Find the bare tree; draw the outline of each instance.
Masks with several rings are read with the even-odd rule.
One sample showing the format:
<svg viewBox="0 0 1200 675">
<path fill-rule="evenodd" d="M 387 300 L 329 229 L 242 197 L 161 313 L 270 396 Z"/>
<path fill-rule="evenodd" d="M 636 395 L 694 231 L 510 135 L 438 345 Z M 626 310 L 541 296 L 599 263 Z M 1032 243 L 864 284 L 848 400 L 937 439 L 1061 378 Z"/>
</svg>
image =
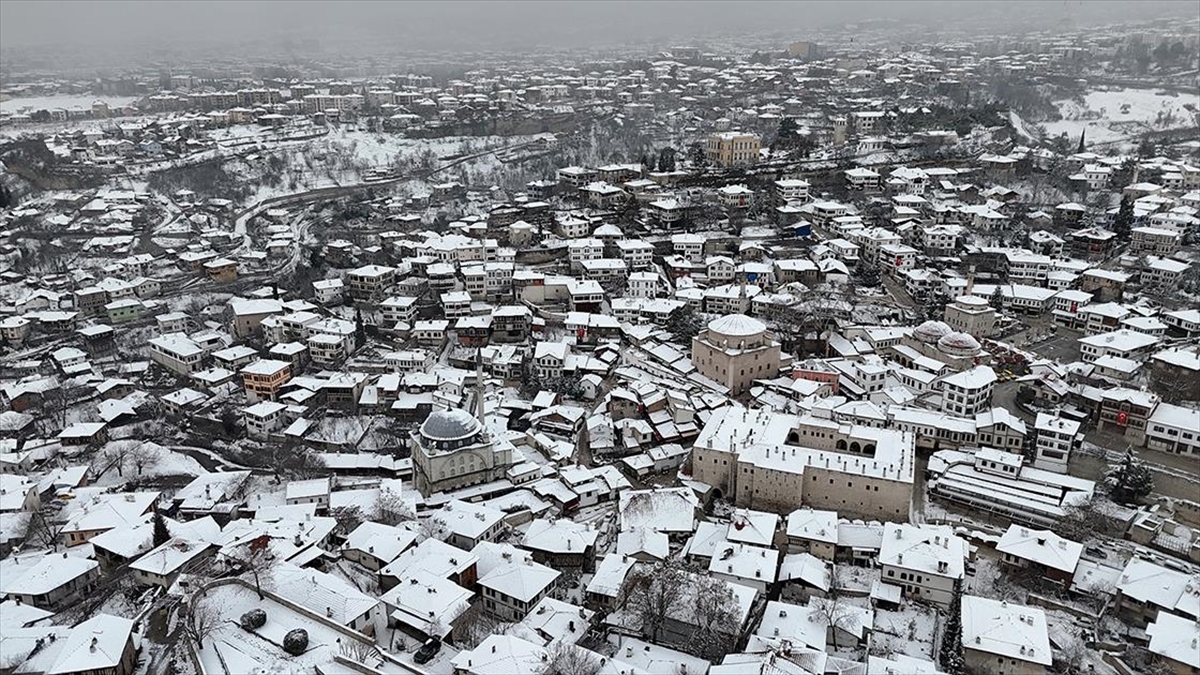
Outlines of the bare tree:
<svg viewBox="0 0 1200 675">
<path fill-rule="evenodd" d="M 112 469 L 116 469 L 118 477 L 123 477 L 123 471 L 126 458 L 132 446 L 126 441 L 114 441 L 106 446 L 96 457 L 93 463 L 92 472 L 96 477 L 100 477 Z"/>
<path fill-rule="evenodd" d="M 1113 604 L 1113 598 L 1116 592 L 1116 583 L 1111 579 L 1097 578 L 1080 584 L 1080 589 L 1086 593 L 1086 602 L 1096 613 L 1095 622 L 1098 627 L 1106 617 Z"/>
<path fill-rule="evenodd" d="M 220 612 L 215 606 L 202 596 L 196 596 L 183 609 L 184 614 L 182 626 L 188 638 L 195 642 L 199 650 L 203 650 L 205 640 L 211 637 L 217 630 L 222 620 Z"/>
<path fill-rule="evenodd" d="M 1070 634 L 1059 648 L 1053 660 L 1052 671 L 1063 674 L 1084 672 L 1084 663 L 1088 650 L 1083 641 L 1078 635 Z"/>
<path fill-rule="evenodd" d="M 739 632 L 739 623 L 737 615 L 737 601 L 730 586 L 722 580 L 707 576 L 695 576 L 692 580 L 692 595 L 694 624 L 696 629 L 692 634 L 689 643 L 690 652 L 712 662 L 718 662 L 733 649 Z"/>
<path fill-rule="evenodd" d="M 460 644 L 465 649 L 474 649 L 490 636 L 500 632 L 500 622 L 491 615 L 483 611 L 482 603 L 476 603 L 462 615 L 458 621 L 459 633 L 456 638 L 456 644 Z"/>
<path fill-rule="evenodd" d="M 1126 651 L 1123 659 L 1126 664 L 1132 668 L 1132 672 L 1143 673 L 1147 675 L 1169 675 L 1172 671 L 1161 658 L 1146 648 L 1138 646 L 1130 646 Z"/>
<path fill-rule="evenodd" d="M 340 655 L 352 661 L 372 668 L 380 663 L 379 651 L 374 645 L 356 640 L 339 638 L 339 651 Z"/>
<path fill-rule="evenodd" d="M 841 598 L 811 598 L 809 602 L 812 617 L 822 623 L 827 631 L 827 637 L 837 644 L 837 635 L 839 630 L 852 633 L 856 633 L 855 622 L 855 608 Z"/>
<path fill-rule="evenodd" d="M 380 488 L 375 504 L 375 515 L 377 520 L 383 524 L 394 525 L 415 518 L 415 513 L 409 505 L 402 498 L 398 492 L 388 487 Z"/>
<path fill-rule="evenodd" d="M 259 464 L 272 470 L 276 475 L 294 480 L 308 479 L 319 477 L 323 473 L 325 468 L 321 459 L 301 443 L 290 438 L 282 443 L 273 443 L 268 446 L 267 450 L 256 458 Z"/>
<path fill-rule="evenodd" d="M 441 520 L 433 517 L 426 517 L 418 521 L 417 532 L 422 539 L 435 539 L 439 541 L 445 541 L 450 534 Z"/>
<path fill-rule="evenodd" d="M 445 627 L 440 618 L 433 616 L 426 623 L 426 627 L 425 631 L 427 635 L 431 637 L 442 638 L 446 631 Z"/>
<path fill-rule="evenodd" d="M 847 579 L 845 573 L 836 565 L 831 569 L 829 588 L 825 598 L 812 598 L 809 602 L 813 615 L 823 623 L 830 635 L 836 641 L 837 630 L 854 632 L 852 627 L 855 622 L 856 608 L 846 601 L 845 591 L 847 586 Z"/>
<path fill-rule="evenodd" d="M 157 465 L 161 458 L 161 446 L 151 443 L 140 443 L 130 449 L 126 458 L 131 465 L 136 469 L 138 477 L 143 475 L 145 469 Z"/>
<path fill-rule="evenodd" d="M 600 671 L 602 664 L 600 657 L 593 652 L 571 643 L 557 640 L 548 646 L 545 661 L 539 675 L 595 675 Z"/>
<path fill-rule="evenodd" d="M 51 522 L 42 511 L 29 512 L 29 518 L 26 524 L 25 541 L 33 541 L 57 551 L 58 547 L 61 542 L 61 536 L 66 522 Z"/>
<path fill-rule="evenodd" d="M 337 507 L 331 510 L 330 514 L 335 520 L 340 531 L 344 533 L 350 533 L 365 521 L 365 517 L 360 507 L 355 505 Z"/>
<path fill-rule="evenodd" d="M 68 413 L 72 404 L 74 391 L 69 391 L 63 386 L 58 386 L 42 392 L 41 407 L 45 432 L 57 431 L 66 427 Z"/>
<path fill-rule="evenodd" d="M 270 583 L 275 565 L 274 554 L 270 547 L 270 536 L 265 533 L 241 545 L 240 557 L 233 558 L 242 568 L 242 574 L 249 573 L 253 580 L 254 586 L 260 600 L 264 600 L 263 586 Z"/>
<path fill-rule="evenodd" d="M 1065 538 L 1080 542 L 1086 542 L 1099 536 L 1120 534 L 1121 523 L 1111 515 L 1113 506 L 1108 500 L 1100 496 L 1094 496 L 1086 500 L 1070 506 L 1052 528 L 1056 533 Z"/>
<path fill-rule="evenodd" d="M 658 642 L 666 619 L 681 606 L 686 597 L 686 588 L 689 581 L 687 571 L 678 560 L 668 560 L 652 565 L 638 567 L 631 571 L 621 588 L 618 598 L 619 606 L 638 619 L 642 633 L 653 642 Z"/>
</svg>

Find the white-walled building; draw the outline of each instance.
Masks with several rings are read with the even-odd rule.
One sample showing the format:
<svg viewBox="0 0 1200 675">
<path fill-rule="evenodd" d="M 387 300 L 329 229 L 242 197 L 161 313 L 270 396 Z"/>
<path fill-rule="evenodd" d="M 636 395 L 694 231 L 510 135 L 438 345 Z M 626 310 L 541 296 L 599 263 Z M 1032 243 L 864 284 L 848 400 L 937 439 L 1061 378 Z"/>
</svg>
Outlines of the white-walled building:
<svg viewBox="0 0 1200 675">
<path fill-rule="evenodd" d="M 1082 445 L 1082 437 L 1078 421 L 1038 412 L 1035 423 L 1035 444 L 1036 454 L 1033 465 L 1036 468 L 1066 474 L 1071 453 Z"/>
<path fill-rule="evenodd" d="M 945 526 L 886 523 L 878 559 L 883 583 L 900 586 L 907 598 L 923 600 L 946 608 L 950 605 L 955 589 L 963 581 L 968 554 L 968 546 L 966 541 L 956 536 L 952 527 Z"/>
</svg>

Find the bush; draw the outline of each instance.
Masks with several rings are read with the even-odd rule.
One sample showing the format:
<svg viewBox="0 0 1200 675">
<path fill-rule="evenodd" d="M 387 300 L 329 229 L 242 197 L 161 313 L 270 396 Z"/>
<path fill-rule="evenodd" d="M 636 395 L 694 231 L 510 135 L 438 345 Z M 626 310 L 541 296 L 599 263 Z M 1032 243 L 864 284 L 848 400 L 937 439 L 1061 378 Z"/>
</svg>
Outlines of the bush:
<svg viewBox="0 0 1200 675">
<path fill-rule="evenodd" d="M 240 626 L 247 631 L 251 631 L 262 627 L 266 623 L 267 616 L 264 610 L 260 609 L 253 609 L 243 614 L 240 618 Z"/>
<path fill-rule="evenodd" d="M 283 642 L 283 649 L 290 654 L 298 656 L 306 650 L 309 640 L 307 632 L 305 629 L 298 628 L 290 630 L 284 637 Z"/>
</svg>

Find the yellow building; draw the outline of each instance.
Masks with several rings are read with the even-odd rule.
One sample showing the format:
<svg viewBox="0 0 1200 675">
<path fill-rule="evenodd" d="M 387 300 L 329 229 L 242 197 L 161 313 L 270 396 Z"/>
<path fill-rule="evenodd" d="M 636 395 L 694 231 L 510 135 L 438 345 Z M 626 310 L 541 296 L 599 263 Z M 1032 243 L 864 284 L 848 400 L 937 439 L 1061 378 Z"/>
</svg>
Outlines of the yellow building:
<svg viewBox="0 0 1200 675">
<path fill-rule="evenodd" d="M 761 146 L 761 139 L 757 134 L 735 131 L 729 131 L 710 134 L 707 141 L 706 156 L 711 164 L 724 167 L 744 166 L 756 164 L 759 158 L 759 153 Z"/>
</svg>

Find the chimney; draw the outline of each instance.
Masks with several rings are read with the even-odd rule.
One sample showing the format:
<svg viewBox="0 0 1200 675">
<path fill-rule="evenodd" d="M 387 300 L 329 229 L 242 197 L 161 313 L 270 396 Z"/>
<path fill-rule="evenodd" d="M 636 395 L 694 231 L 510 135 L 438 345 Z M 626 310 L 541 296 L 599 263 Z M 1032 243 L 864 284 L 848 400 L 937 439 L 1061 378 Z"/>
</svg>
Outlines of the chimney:
<svg viewBox="0 0 1200 675">
<path fill-rule="evenodd" d="M 97 649 L 98 643 L 98 637 L 93 636 L 90 644 L 89 651 L 94 653 Z"/>
</svg>

